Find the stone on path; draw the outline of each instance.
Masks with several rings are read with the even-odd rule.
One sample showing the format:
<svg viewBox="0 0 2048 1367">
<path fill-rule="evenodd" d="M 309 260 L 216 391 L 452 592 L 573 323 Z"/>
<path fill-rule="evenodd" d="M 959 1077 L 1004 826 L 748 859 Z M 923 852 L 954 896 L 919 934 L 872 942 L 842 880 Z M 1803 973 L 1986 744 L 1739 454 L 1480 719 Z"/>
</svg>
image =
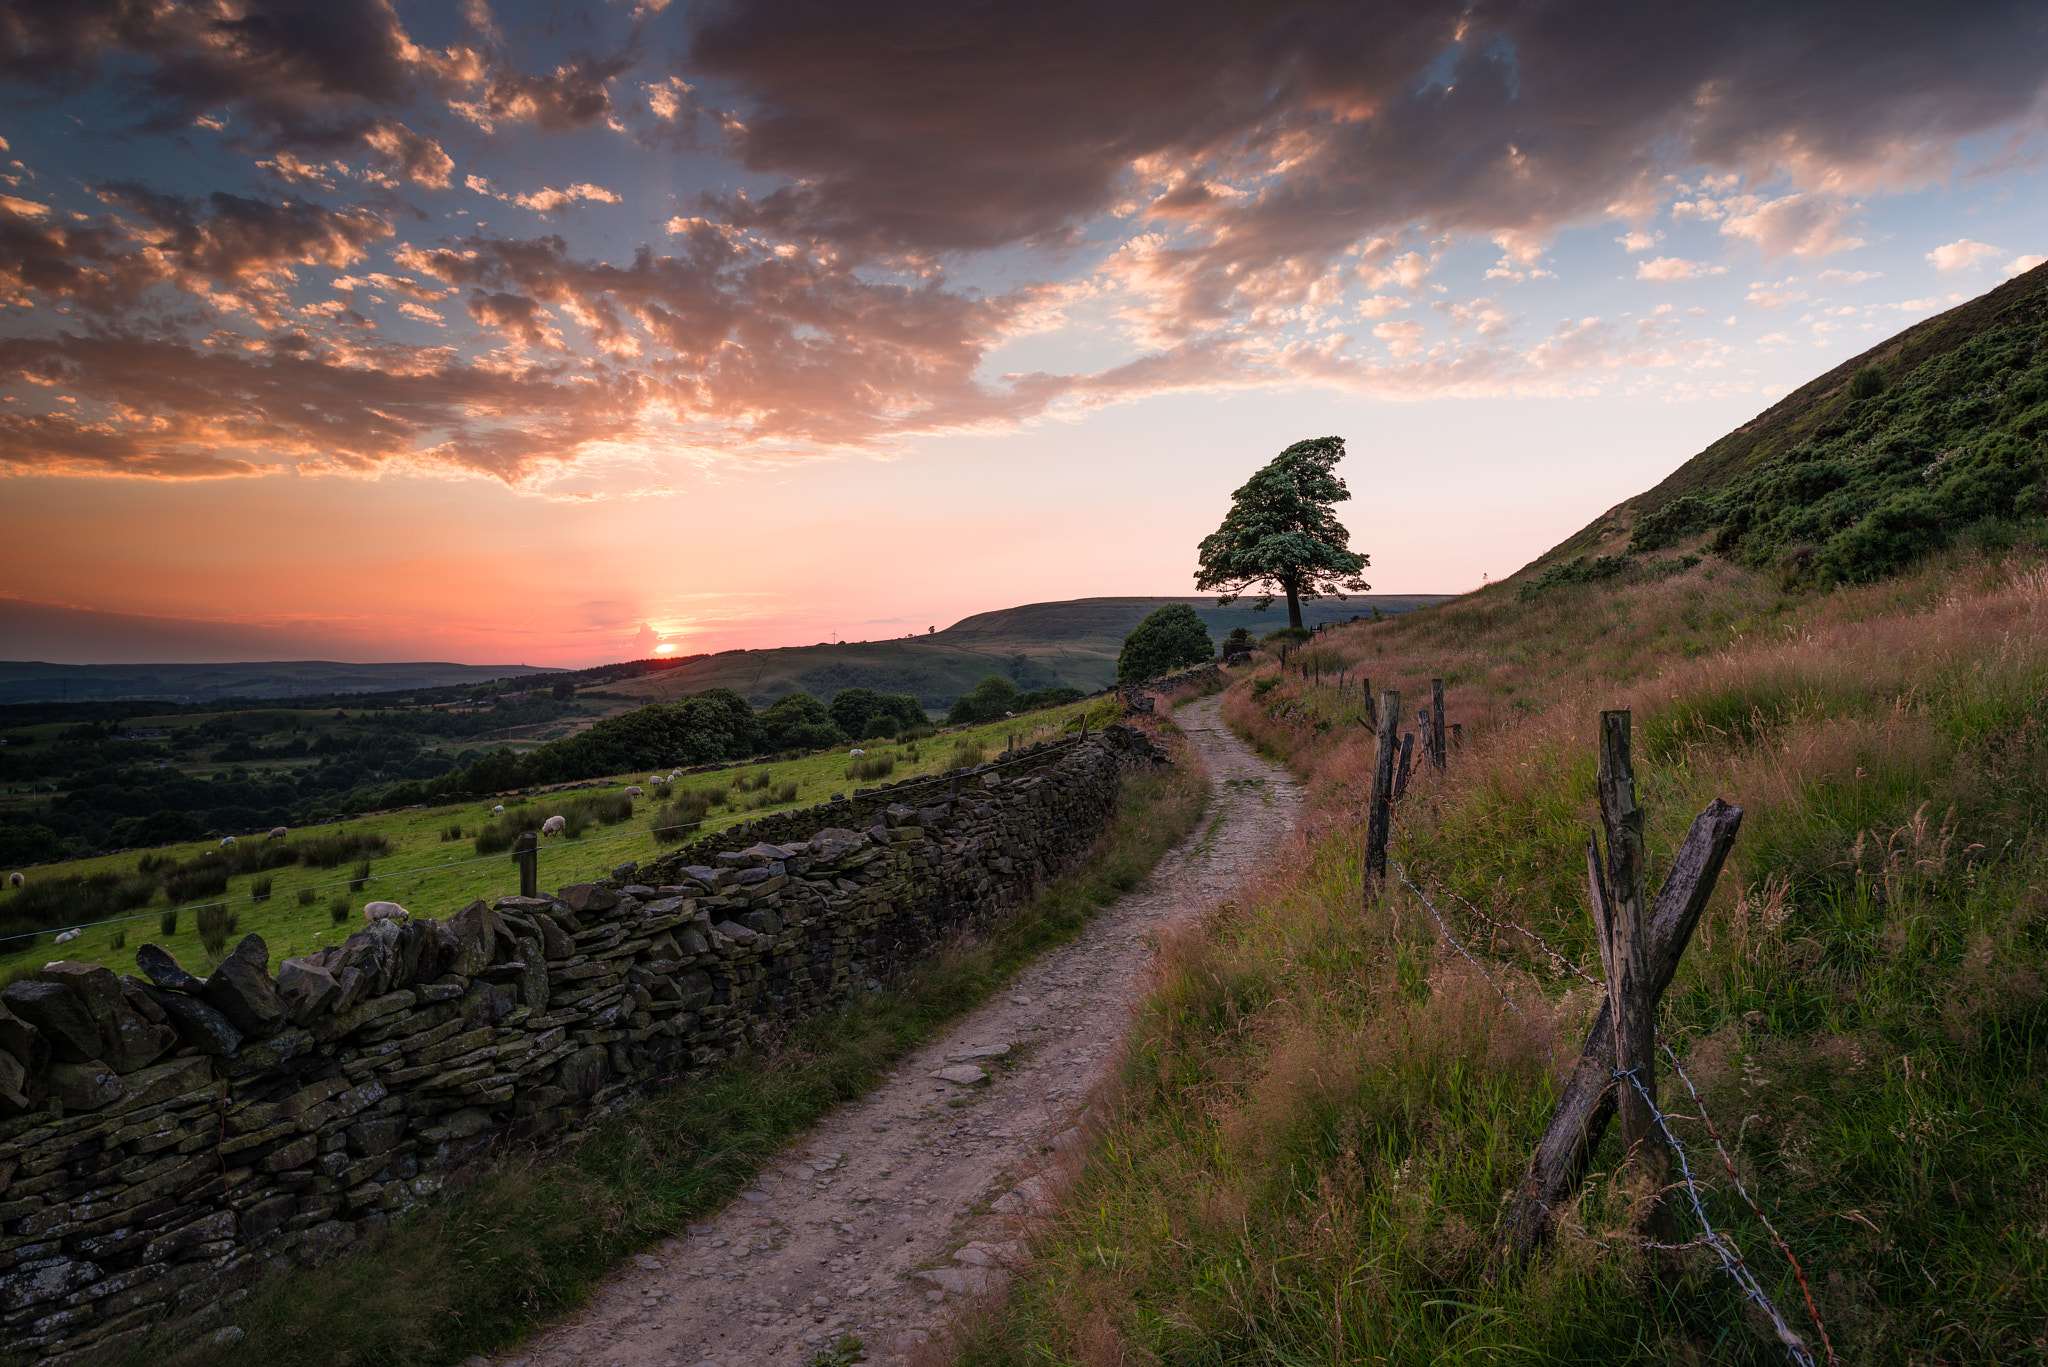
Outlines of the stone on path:
<svg viewBox="0 0 2048 1367">
<path fill-rule="evenodd" d="M 968 1064 L 960 1064 L 939 1069 L 932 1072 L 927 1076 L 963 1086 L 973 1086 L 987 1080 L 989 1075 L 981 1068 Z"/>
<path fill-rule="evenodd" d="M 1006 1057 L 1011 1051 L 1011 1046 L 1005 1043 L 976 1046 L 964 1051 L 946 1054 L 949 1063 L 965 1062 L 977 1059 Z"/>
</svg>

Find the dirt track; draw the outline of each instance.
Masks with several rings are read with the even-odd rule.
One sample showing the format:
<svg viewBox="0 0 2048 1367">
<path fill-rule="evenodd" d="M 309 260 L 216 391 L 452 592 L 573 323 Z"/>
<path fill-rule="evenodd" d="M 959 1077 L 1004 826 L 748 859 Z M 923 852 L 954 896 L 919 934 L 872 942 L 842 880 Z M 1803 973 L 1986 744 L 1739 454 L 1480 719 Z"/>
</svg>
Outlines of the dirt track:
<svg viewBox="0 0 2048 1367">
<path fill-rule="evenodd" d="M 1216 793 L 1202 829 L 1166 856 L 1147 882 L 1100 915 L 1079 938 L 1032 963 L 1009 990 L 956 1023 L 940 1040 L 905 1058 L 878 1089 L 832 1113 L 766 1167 L 759 1182 L 731 1205 L 654 1252 L 626 1261 L 585 1309 L 490 1362 L 550 1367 L 798 1367 L 848 1333 L 860 1337 L 872 1362 L 890 1363 L 942 1328 L 955 1301 L 1003 1279 L 1015 1220 L 1044 1188 L 1032 1174 L 1074 1143 L 1079 1109 L 1124 1040 L 1158 928 L 1234 896 L 1241 882 L 1291 830 L 1300 801 L 1285 768 L 1266 762 L 1222 726 L 1214 697 L 1182 707 L 1177 717 L 1208 765 Z M 957 1081 L 933 1076 L 944 1068 L 985 1071 L 986 1080 L 956 1072 Z"/>
</svg>

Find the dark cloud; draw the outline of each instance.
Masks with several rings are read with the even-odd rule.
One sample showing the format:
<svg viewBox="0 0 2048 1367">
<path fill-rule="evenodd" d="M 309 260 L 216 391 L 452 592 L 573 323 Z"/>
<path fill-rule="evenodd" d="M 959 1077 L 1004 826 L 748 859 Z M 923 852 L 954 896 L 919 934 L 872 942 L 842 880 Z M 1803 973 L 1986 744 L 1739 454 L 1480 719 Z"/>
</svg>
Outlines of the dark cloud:
<svg viewBox="0 0 2048 1367">
<path fill-rule="evenodd" d="M 1650 6 L 1616 0 L 1550 4 L 1449 0 L 1377 5 L 1300 0 L 1165 5 L 880 3 L 848 8 L 811 0 L 767 0 L 722 10 L 698 24 L 689 49 L 690 77 L 739 93 L 732 145 L 748 166 L 792 181 L 769 195 L 708 202 L 735 222 L 872 252 L 954 252 L 1064 239 L 1123 201 L 1206 231 L 1183 254 L 1155 259 L 1189 320 L 1274 297 L 1298 297 L 1338 253 L 1373 234 L 1411 228 L 1526 238 L 1648 198 L 1664 172 L 1702 164 L 1849 190 L 1939 163 L 1959 139 L 2026 115 L 2040 97 L 2048 67 L 2048 11 L 2035 4 L 1737 3 Z"/>
<path fill-rule="evenodd" d="M 335 210 L 294 198 L 275 203 L 214 191 L 205 202 L 204 211 L 196 202 L 123 181 L 100 187 L 101 198 L 137 213 L 153 230 L 153 246 L 184 274 L 224 284 L 237 283 L 292 264 L 319 264 L 340 268 L 359 258 L 371 242 L 391 234 L 390 224 L 379 215 L 360 209 Z"/>
<path fill-rule="evenodd" d="M 636 59 L 624 53 L 608 57 L 583 56 L 546 74 L 526 74 L 507 69 L 495 72 L 481 98 L 473 102 L 459 102 L 453 107 L 489 130 L 500 122 L 526 122 L 543 132 L 563 132 L 586 128 L 606 118 L 613 108 L 607 84 L 630 67 Z"/>
</svg>

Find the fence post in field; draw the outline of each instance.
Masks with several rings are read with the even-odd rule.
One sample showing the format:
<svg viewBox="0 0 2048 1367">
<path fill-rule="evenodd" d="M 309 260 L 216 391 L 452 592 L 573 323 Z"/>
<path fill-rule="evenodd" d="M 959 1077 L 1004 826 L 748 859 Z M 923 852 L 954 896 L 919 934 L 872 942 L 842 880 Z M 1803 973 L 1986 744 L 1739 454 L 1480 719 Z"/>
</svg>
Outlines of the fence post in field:
<svg viewBox="0 0 2048 1367">
<path fill-rule="evenodd" d="M 1443 680 L 1437 678 L 1431 680 L 1432 696 L 1432 719 L 1430 746 L 1432 762 L 1441 771 L 1446 765 L 1446 731 Z"/>
<path fill-rule="evenodd" d="M 1631 1069 L 1650 1089 L 1649 1056 L 1655 1007 L 1673 976 L 1740 828 L 1743 810 L 1715 797 L 1694 820 L 1653 903 L 1643 889 L 1642 814 L 1635 804 L 1628 754 L 1628 713 L 1602 714 L 1599 789 L 1603 823 L 1608 829 L 1608 858 L 1603 862 L 1593 841 L 1588 848 L 1589 889 L 1610 989 L 1556 1110 L 1509 1205 L 1496 1240 L 1496 1253 L 1511 1261 L 1526 1258 L 1548 1237 L 1553 1209 L 1567 1201 L 1588 1170 L 1609 1122 L 1624 1099 L 1639 1109 L 1634 1117 L 1624 1115 L 1625 1137 L 1637 1149 L 1628 1126 L 1651 1124 L 1643 1097 L 1616 1072 Z M 1644 1157 L 1666 1158 L 1659 1143 L 1636 1150 Z"/>
<path fill-rule="evenodd" d="M 1601 713 L 1597 788 L 1607 849 L 1603 862 L 1598 835 L 1589 835 L 1586 855 L 1593 920 L 1614 1015 L 1616 1070 L 1620 1077 L 1617 1102 L 1627 1162 L 1645 1178 L 1649 1191 L 1662 1192 L 1670 1158 L 1655 1128 L 1655 995 L 1648 990 L 1649 969 L 1644 832 L 1644 813 L 1636 801 L 1631 752 L 1631 715 L 1626 709 Z"/>
<path fill-rule="evenodd" d="M 537 861 L 538 849 L 538 836 L 536 832 L 526 830 L 517 837 L 511 851 L 511 858 L 519 868 L 520 896 L 529 898 L 538 897 Z"/>
<path fill-rule="evenodd" d="M 1449 729 L 1452 748 L 1462 750 L 1462 725 L 1458 723 L 1451 723 Z"/>
<path fill-rule="evenodd" d="M 1403 799 L 1411 772 L 1415 733 L 1410 732 L 1402 734 L 1397 774 L 1392 796 L 1394 802 L 1398 803 Z"/>
<path fill-rule="evenodd" d="M 1388 691 L 1381 697 L 1374 773 L 1368 821 L 1366 872 L 1369 880 L 1383 879 L 1386 872 L 1386 849 L 1390 833 L 1401 696 L 1398 692 Z"/>
</svg>

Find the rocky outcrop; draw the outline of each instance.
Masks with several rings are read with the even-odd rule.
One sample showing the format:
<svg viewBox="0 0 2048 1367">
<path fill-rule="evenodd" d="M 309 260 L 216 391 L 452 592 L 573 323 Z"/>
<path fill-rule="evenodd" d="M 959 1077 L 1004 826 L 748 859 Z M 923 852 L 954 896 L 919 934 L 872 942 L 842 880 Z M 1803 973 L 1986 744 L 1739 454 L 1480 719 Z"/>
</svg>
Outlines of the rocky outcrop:
<svg viewBox="0 0 2048 1367">
<path fill-rule="evenodd" d="M 785 1024 L 873 989 L 951 934 L 1019 907 L 1043 881 L 1080 860 L 1114 809 L 1122 771 L 1162 757 L 1142 733 L 1113 727 L 933 783 L 908 783 L 751 826 L 745 848 L 686 847 L 626 880 L 566 886 L 556 896 L 478 901 L 447 918 L 380 918 L 336 947 L 271 967 L 265 941 L 250 934 L 203 980 L 155 945 L 137 952 L 141 978 L 92 964 L 57 962 L 0 993 L 0 1228 L 0 1354 L 54 1366 L 103 1356 L 164 1327 L 194 1334 L 219 1326 L 268 1264 L 316 1262 L 350 1246 L 366 1226 L 438 1195 L 449 1173 L 499 1141 L 546 1142 L 658 1086 L 675 1085 L 775 1036 Z"/>
</svg>

